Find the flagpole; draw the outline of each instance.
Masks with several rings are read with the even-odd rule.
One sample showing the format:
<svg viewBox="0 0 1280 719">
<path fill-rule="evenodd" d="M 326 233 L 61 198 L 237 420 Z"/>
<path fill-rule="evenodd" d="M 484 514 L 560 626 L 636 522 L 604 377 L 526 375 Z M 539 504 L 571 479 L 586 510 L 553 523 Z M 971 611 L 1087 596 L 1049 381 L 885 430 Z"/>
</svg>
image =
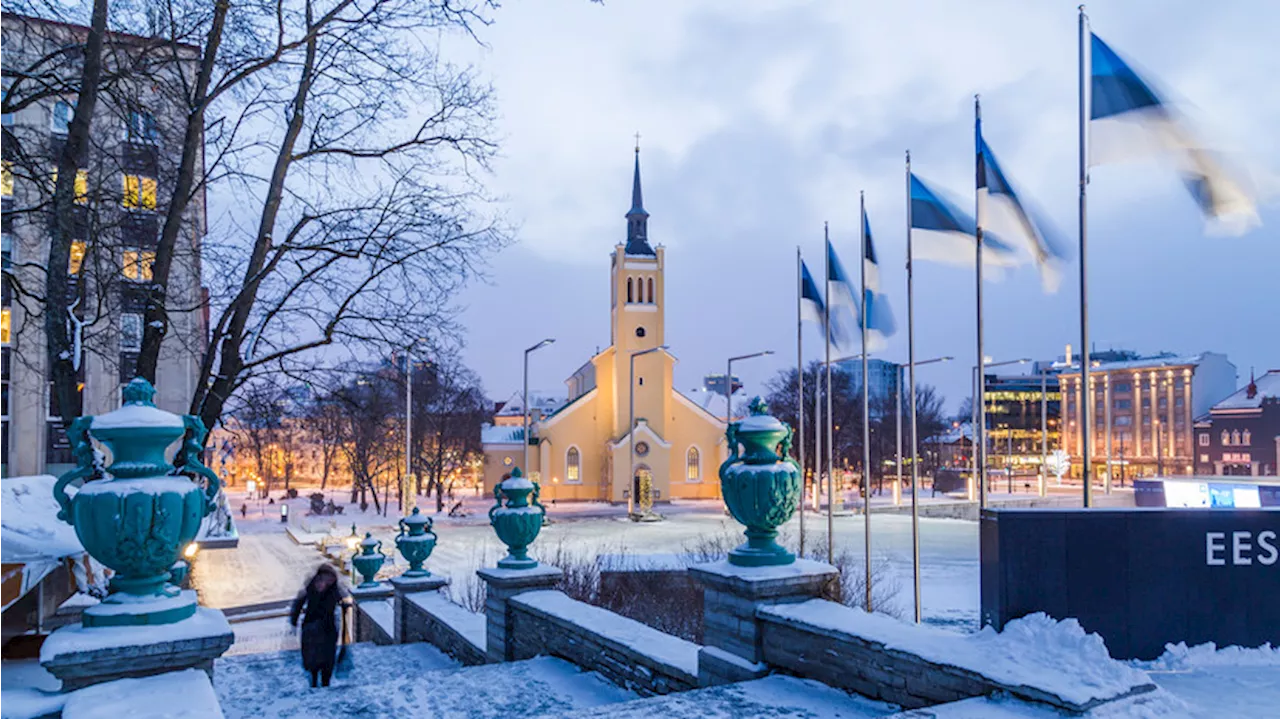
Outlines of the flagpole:
<svg viewBox="0 0 1280 719">
<path fill-rule="evenodd" d="M 910 396 L 910 415 L 911 499 L 914 611 L 916 623 L 920 623 L 922 618 L 921 595 L 921 579 L 918 502 L 918 470 L 917 419 L 915 385 L 914 320 L 913 309 L 913 261 L 910 154 L 907 150 L 906 156 L 907 210 L 907 307 L 908 329 L 908 357 Z"/>
<path fill-rule="evenodd" d="M 815 394 L 814 409 L 814 440 L 815 444 L 814 467 L 814 508 L 816 513 L 822 511 L 818 499 L 821 492 L 822 478 L 822 472 L 821 468 L 823 459 L 822 450 L 822 422 L 821 399 L 823 394 L 822 389 L 822 378 L 820 369 L 815 372 L 814 390 Z M 829 343 L 830 339 L 829 330 L 824 325 L 824 332 Z M 829 316 L 824 306 L 824 320 Z"/>
<path fill-rule="evenodd" d="M 1090 384 L 1090 355 L 1088 321 L 1087 269 L 1087 199 L 1088 165 L 1087 161 L 1089 108 L 1090 102 L 1087 83 L 1087 49 L 1088 19 L 1083 5 L 1079 5 L 1079 14 L 1079 221 L 1080 283 L 1080 330 L 1081 394 L 1082 400 L 1078 403 L 1082 444 L 1082 457 L 1083 507 L 1088 508 L 1092 505 L 1091 468 L 1091 447 L 1092 437 L 1089 405 L 1093 401 Z"/>
<path fill-rule="evenodd" d="M 974 430 L 975 439 L 974 446 L 975 467 L 979 489 L 979 508 L 987 508 L 987 490 L 985 458 L 985 370 L 983 304 L 983 223 L 982 204 L 978 188 L 984 184 L 981 175 L 984 169 L 982 155 L 980 98 L 975 94 L 975 204 L 976 292 L 977 368 L 975 378 L 976 389 L 975 397 L 977 424 Z"/>
<path fill-rule="evenodd" d="M 801 249 L 797 245 L 797 386 L 797 395 L 798 453 L 801 475 L 801 497 L 799 515 L 799 554 L 802 559 L 805 555 L 805 501 L 807 485 L 805 471 L 803 384 L 803 354 L 802 350 L 803 324 L 803 285 Z"/>
<path fill-rule="evenodd" d="M 860 261 L 861 309 L 862 380 L 862 438 L 864 517 L 865 608 L 867 612 L 872 612 L 871 541 L 870 516 L 871 512 L 870 479 L 869 409 L 868 375 L 869 371 L 868 328 L 869 323 L 866 280 L 866 267 L 868 255 L 865 210 L 865 193 L 860 191 Z"/>
<path fill-rule="evenodd" d="M 831 344 L 829 331 L 830 325 L 830 298 L 831 270 L 830 266 L 831 254 L 828 224 L 824 222 L 824 237 L 825 241 L 824 254 L 826 258 L 826 281 L 824 291 L 824 310 L 828 334 L 825 353 L 827 460 L 827 492 L 828 498 L 827 521 L 827 535 L 828 563 L 834 563 L 834 468 L 833 464 L 834 454 L 831 366 L 830 348 Z"/>
</svg>

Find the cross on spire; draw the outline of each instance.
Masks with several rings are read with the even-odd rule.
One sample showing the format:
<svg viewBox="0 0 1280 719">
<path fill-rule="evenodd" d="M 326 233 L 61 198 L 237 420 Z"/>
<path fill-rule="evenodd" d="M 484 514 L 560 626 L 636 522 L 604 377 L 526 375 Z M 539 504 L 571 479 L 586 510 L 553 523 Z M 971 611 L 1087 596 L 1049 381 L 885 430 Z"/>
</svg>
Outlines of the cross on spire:
<svg viewBox="0 0 1280 719">
<path fill-rule="evenodd" d="M 636 142 L 635 147 L 635 151 L 638 155 L 640 147 L 640 142 L 641 134 L 637 131 L 635 134 L 635 140 Z"/>
</svg>

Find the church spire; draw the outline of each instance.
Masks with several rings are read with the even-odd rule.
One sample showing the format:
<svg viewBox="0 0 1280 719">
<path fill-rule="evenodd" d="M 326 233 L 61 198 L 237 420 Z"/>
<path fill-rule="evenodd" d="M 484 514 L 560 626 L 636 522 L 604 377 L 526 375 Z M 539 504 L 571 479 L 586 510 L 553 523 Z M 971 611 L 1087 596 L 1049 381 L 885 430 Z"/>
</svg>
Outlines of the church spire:
<svg viewBox="0 0 1280 719">
<path fill-rule="evenodd" d="M 626 215 L 627 223 L 627 241 L 625 249 L 626 254 L 635 255 L 655 255 L 654 251 L 649 244 L 647 238 L 647 219 L 649 215 L 643 206 L 639 159 L 639 132 L 636 136 L 635 159 L 631 207 Z"/>
</svg>

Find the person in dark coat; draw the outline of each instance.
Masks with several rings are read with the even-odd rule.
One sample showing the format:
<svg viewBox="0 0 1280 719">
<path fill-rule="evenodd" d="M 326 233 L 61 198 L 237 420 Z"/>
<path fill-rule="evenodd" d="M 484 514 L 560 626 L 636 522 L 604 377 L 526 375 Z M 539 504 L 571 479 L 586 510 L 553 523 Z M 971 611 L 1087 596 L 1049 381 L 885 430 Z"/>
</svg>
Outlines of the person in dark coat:
<svg viewBox="0 0 1280 719">
<path fill-rule="evenodd" d="M 319 567 L 304 589 L 293 602 L 290 615 L 290 625 L 297 627 L 300 614 L 302 618 L 301 635 L 301 652 L 303 667 L 311 675 L 311 687 L 329 686 L 335 665 L 339 631 L 335 616 L 338 607 L 345 602 L 345 594 L 340 585 L 336 569 L 326 564 Z"/>
</svg>

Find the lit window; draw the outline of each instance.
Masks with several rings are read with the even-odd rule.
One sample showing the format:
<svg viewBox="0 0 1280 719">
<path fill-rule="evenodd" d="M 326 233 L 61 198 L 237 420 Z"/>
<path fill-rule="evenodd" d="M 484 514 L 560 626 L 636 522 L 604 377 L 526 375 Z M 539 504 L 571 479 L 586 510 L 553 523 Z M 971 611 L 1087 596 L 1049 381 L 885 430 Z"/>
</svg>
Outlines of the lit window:
<svg viewBox="0 0 1280 719">
<path fill-rule="evenodd" d="M 3 308 L 0 312 L 0 343 L 7 344 L 11 342 L 11 310 L 8 308 Z"/>
<path fill-rule="evenodd" d="M 128 131 L 128 139 L 134 142 L 153 144 L 158 141 L 158 134 L 155 117 L 151 113 L 143 111 L 130 112 Z"/>
<path fill-rule="evenodd" d="M 14 191 L 14 179 L 12 169 L 12 163 L 9 161 L 4 161 L 0 167 L 0 195 L 7 197 L 13 196 Z"/>
<path fill-rule="evenodd" d="M 143 316 L 135 313 L 126 313 L 121 315 L 120 326 L 120 351 L 125 352 L 140 352 L 142 341 L 142 334 Z"/>
<path fill-rule="evenodd" d="M 1225 446 L 1230 446 L 1230 434 L 1227 430 L 1223 430 L 1221 434 L 1221 444 Z"/>
<path fill-rule="evenodd" d="M 123 175 L 123 184 L 122 206 L 128 209 L 154 210 L 156 206 L 157 194 L 157 182 L 155 178 L 137 175 Z"/>
<path fill-rule="evenodd" d="M 1244 446 L 1249 446 L 1251 443 L 1251 431 L 1247 429 L 1243 431 L 1241 439 L 1241 444 Z"/>
<path fill-rule="evenodd" d="M 75 105 L 67 101 L 59 100 L 54 105 L 51 117 L 51 131 L 58 134 L 68 134 L 75 108 Z"/>
<path fill-rule="evenodd" d="M 1201 454 L 1200 457 L 1200 462 L 1205 464 L 1209 463 L 1210 459 L 1208 454 Z"/>
<path fill-rule="evenodd" d="M 155 260 L 155 252 L 146 250 L 125 250 L 123 256 L 123 273 L 126 278 L 136 281 L 146 281 L 151 280 L 153 276 L 152 267 Z"/>
<path fill-rule="evenodd" d="M 579 483 L 581 480 L 580 465 L 580 452 L 576 447 L 572 447 L 568 450 L 566 464 L 566 481 L 570 483 Z"/>
<path fill-rule="evenodd" d="M 88 171 L 85 169 L 78 169 L 76 175 L 74 186 L 74 201 L 78 204 L 88 204 Z M 56 186 L 58 175 L 56 167 L 52 172 L 51 183 L 51 188 Z"/>
<path fill-rule="evenodd" d="M 1199 446 L 1206 447 L 1210 445 L 1210 437 L 1208 433 L 1200 433 L 1199 436 Z"/>
<path fill-rule="evenodd" d="M 697 447 L 689 447 L 687 454 L 687 459 L 686 480 L 689 482 L 696 482 L 700 481 L 700 456 Z"/>
<path fill-rule="evenodd" d="M 71 275 L 78 275 L 82 267 L 84 258 L 86 251 L 86 244 L 82 241 L 73 241 L 70 250 L 70 255 L 68 273 Z"/>
<path fill-rule="evenodd" d="M 1235 429 L 1232 433 L 1231 437 L 1233 446 L 1241 444 L 1241 436 L 1239 431 Z"/>
</svg>

